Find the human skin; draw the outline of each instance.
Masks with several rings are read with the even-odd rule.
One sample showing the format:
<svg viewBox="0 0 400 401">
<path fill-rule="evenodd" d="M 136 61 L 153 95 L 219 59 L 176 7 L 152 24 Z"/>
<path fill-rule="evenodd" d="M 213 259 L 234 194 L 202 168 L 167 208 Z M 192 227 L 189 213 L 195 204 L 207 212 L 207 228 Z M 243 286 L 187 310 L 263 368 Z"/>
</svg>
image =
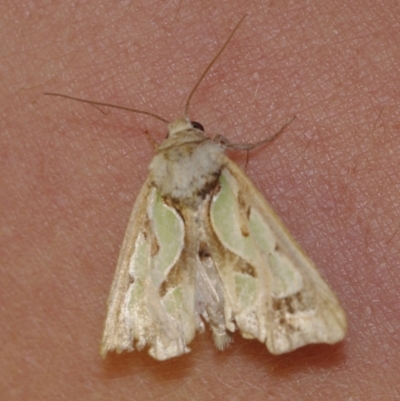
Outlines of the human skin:
<svg viewBox="0 0 400 401">
<path fill-rule="evenodd" d="M 399 9 L 394 2 L 337 1 L 251 3 L 236 0 L 216 5 L 201 1 L 121 3 L 102 1 L 53 4 L 3 1 L 0 5 L 1 59 L 0 200 L 0 339 L 2 346 L 0 393 L 8 400 L 206 400 L 217 399 L 288 400 L 390 400 L 399 395 L 398 361 L 400 314 L 398 262 L 400 246 L 399 123 L 400 88 Z M 149 110 L 171 120 L 181 115 L 187 94 L 243 14 L 249 15 L 196 93 L 191 104 L 191 117 L 203 124 L 210 136 L 219 133 L 234 142 L 255 142 L 274 134 L 290 116 L 297 116 L 285 132 L 269 146 L 251 152 L 246 166 L 246 154 L 231 154 L 265 196 L 312 259 L 339 298 L 349 317 L 349 332 L 342 344 L 309 346 L 283 356 L 271 356 L 262 344 L 235 336 L 232 346 L 222 353 L 215 349 L 209 332 L 197 336 L 188 355 L 162 363 L 152 359 L 143 351 L 100 358 L 98 352 L 110 284 L 130 211 L 144 178 L 154 150 L 146 132 L 158 143 L 165 137 L 166 127 L 156 120 L 107 108 L 98 109 L 77 102 L 43 96 L 43 92 L 50 91 Z"/>
</svg>

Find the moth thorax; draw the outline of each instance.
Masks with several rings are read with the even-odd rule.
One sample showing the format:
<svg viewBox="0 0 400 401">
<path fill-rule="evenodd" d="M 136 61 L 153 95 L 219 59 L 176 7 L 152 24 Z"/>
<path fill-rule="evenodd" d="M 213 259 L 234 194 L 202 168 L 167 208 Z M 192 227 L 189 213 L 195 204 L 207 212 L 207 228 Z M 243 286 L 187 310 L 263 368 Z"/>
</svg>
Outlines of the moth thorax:
<svg viewBox="0 0 400 401">
<path fill-rule="evenodd" d="M 163 197 L 169 198 L 174 202 L 189 207 L 196 208 L 212 190 L 216 187 L 223 164 L 223 150 L 218 144 L 207 138 L 200 141 L 186 142 L 183 137 L 183 143 L 179 144 L 175 142 L 172 146 L 164 146 L 160 148 L 150 165 L 150 169 L 154 184 L 160 192 Z"/>
</svg>

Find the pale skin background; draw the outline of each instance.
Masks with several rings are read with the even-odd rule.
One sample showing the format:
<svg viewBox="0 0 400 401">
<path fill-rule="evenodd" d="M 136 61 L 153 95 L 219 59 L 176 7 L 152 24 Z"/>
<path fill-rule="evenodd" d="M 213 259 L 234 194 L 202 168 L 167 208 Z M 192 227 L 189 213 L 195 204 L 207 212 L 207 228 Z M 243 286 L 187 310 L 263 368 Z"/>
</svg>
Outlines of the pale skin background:
<svg viewBox="0 0 400 401">
<path fill-rule="evenodd" d="M 113 2 L 103 0 L 71 2 L 0 2 L 1 35 L 0 224 L 0 322 L 1 360 L 0 391 L 4 400 L 243 400 L 390 400 L 400 396 L 398 381 L 400 310 L 399 292 L 400 208 L 400 51 L 399 6 L 397 1 L 280 1 L 270 2 L 232 0 L 224 2 L 188 1 L 144 1 Z M 154 151 L 145 131 L 160 143 L 167 129 L 156 120 L 107 108 L 104 115 L 92 106 L 42 95 L 44 91 L 52 91 L 154 111 L 171 120 L 181 115 L 185 97 L 242 15 L 249 16 L 193 98 L 190 117 L 202 122 L 210 136 L 219 133 L 236 142 L 254 142 L 272 135 L 292 114 L 298 117 L 273 145 L 251 152 L 246 171 L 320 269 L 342 303 L 349 320 L 348 335 L 342 344 L 310 346 L 280 357 L 270 355 L 262 343 L 244 340 L 237 334 L 231 347 L 223 353 L 216 351 L 208 332 L 196 337 L 190 354 L 161 364 L 143 352 L 109 356 L 104 362 L 98 353 L 108 293 L 127 221 Z M 235 160 L 244 167 L 245 154 L 234 154 Z"/>
</svg>

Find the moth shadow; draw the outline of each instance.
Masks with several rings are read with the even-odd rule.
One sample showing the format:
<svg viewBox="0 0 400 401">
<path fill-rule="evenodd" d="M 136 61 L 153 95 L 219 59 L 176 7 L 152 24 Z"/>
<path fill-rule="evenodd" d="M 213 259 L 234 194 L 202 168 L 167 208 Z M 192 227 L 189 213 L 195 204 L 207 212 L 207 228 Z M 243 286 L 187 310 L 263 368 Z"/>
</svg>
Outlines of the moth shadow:
<svg viewBox="0 0 400 401">
<path fill-rule="evenodd" d="M 145 372 L 146 376 L 151 376 L 160 382 L 164 382 L 191 377 L 201 366 L 206 370 L 217 365 L 221 366 L 230 365 L 234 359 L 236 364 L 242 364 L 247 367 L 252 366 L 259 372 L 264 371 L 267 376 L 284 379 L 297 373 L 325 370 L 329 370 L 346 362 L 345 344 L 341 343 L 335 345 L 319 344 L 308 345 L 295 351 L 281 355 L 273 355 L 266 349 L 265 345 L 255 340 L 245 340 L 239 334 L 235 334 L 231 345 L 224 351 L 216 350 L 210 334 L 196 336 L 196 338 L 190 345 L 191 353 L 164 361 L 158 361 L 149 356 L 146 349 L 142 351 L 125 352 L 121 354 L 110 353 L 103 363 L 103 378 L 108 379 L 134 377 Z"/>
<path fill-rule="evenodd" d="M 283 378 L 290 376 L 296 373 L 307 372 L 311 370 L 330 370 L 337 366 L 344 364 L 347 358 L 345 350 L 345 344 L 342 342 L 334 345 L 322 344 L 311 344 L 288 353 L 280 355 L 273 355 L 266 349 L 265 345 L 254 340 L 249 341 L 237 336 L 235 342 L 241 357 L 256 366 L 256 369 L 265 370 L 268 375 Z"/>
<path fill-rule="evenodd" d="M 202 348 L 201 342 L 196 339 L 190 344 L 191 353 L 185 354 L 178 357 L 163 361 L 154 360 L 147 352 L 147 348 L 141 351 L 125 352 L 120 354 L 114 353 L 108 354 L 103 364 L 103 378 L 110 379 L 128 377 L 132 377 L 145 372 L 147 376 L 152 376 L 161 382 L 171 380 L 181 379 L 191 376 L 198 365 L 198 356 L 203 354 L 199 348 Z"/>
</svg>

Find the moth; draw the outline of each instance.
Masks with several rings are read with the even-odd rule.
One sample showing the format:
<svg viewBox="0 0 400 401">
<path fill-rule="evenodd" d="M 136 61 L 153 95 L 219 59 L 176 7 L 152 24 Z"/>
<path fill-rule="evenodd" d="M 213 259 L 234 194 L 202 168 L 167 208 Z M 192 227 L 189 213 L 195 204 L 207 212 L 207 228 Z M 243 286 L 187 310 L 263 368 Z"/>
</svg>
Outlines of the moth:
<svg viewBox="0 0 400 401">
<path fill-rule="evenodd" d="M 189 345 L 197 332 L 203 332 L 207 323 L 211 330 L 216 347 L 222 351 L 230 344 L 233 333 L 238 330 L 245 339 L 256 339 L 265 344 L 272 354 L 282 354 L 311 343 L 335 343 L 343 339 L 346 331 L 346 316 L 335 295 L 321 277 L 313 263 L 293 238 L 270 206 L 238 166 L 225 155 L 224 151 L 231 148 L 249 150 L 269 140 L 253 145 L 235 145 L 219 135 L 212 139 L 206 136 L 202 126 L 184 117 L 168 124 L 168 138 L 159 146 L 149 168 L 149 174 L 137 198 L 130 218 L 120 254 L 108 302 L 108 309 L 100 351 L 103 357 L 110 351 L 130 351 L 147 347 L 149 355 L 160 361 L 186 354 L 190 351 Z M 187 117 L 190 100 L 199 83 L 222 52 L 241 23 L 242 19 L 204 73 L 189 96 L 185 111 Z M 98 102 L 84 101 L 98 105 L 105 105 Z M 152 113 L 134 110 L 146 114 Z"/>
</svg>

